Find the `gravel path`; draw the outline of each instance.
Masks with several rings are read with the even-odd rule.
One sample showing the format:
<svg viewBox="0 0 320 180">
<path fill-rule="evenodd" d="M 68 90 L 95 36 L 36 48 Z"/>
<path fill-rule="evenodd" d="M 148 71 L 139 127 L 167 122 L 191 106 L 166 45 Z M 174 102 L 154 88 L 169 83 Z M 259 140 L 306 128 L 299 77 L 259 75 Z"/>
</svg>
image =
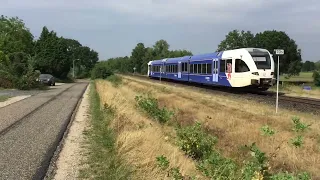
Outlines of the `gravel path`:
<svg viewBox="0 0 320 180">
<path fill-rule="evenodd" d="M 48 92 L 38 94 L 26 99 L 2 108 L 0 110 L 0 167 L 1 171 L 0 175 L 0 179 L 42 179 L 45 174 L 52 156 L 61 138 L 70 119 L 72 113 L 87 84 L 88 83 L 78 83 L 74 85 L 70 84 L 62 85 L 61 87 L 49 90 Z M 25 115 L 31 113 L 31 114 L 25 117 Z M 14 122 L 15 126 L 11 126 Z M 45 106 L 41 104 L 46 103 Z M 59 96 L 58 94 L 62 92 Z"/>
</svg>

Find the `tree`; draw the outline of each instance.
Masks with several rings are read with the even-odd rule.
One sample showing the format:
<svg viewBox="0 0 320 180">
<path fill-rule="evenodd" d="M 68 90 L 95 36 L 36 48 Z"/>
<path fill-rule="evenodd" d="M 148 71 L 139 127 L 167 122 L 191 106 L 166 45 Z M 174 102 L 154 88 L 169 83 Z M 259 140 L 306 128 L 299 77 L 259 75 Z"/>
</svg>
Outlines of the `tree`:
<svg viewBox="0 0 320 180">
<path fill-rule="evenodd" d="M 316 63 L 309 61 L 305 61 L 307 62 L 303 63 L 302 70 L 303 71 L 305 72 L 312 71 L 316 69 L 315 64 Z"/>
<path fill-rule="evenodd" d="M 28 54 L 32 54 L 33 50 L 33 36 L 29 30 L 29 29 L 25 27 L 25 25 L 23 21 L 17 17 L 12 17 L 10 18 L 2 15 L 1 17 L 0 15 L 0 49 L 4 54 L 8 54 L 16 52 L 22 52 Z"/>
<path fill-rule="evenodd" d="M 154 59 L 160 59 L 167 58 L 169 55 L 169 47 L 170 47 L 166 40 L 160 39 L 162 40 L 158 40 L 153 47 L 154 53 L 154 57 L 155 55 Z"/>
<path fill-rule="evenodd" d="M 281 31 L 266 31 L 258 33 L 254 35 L 249 31 L 245 32 L 241 30 L 241 34 L 238 30 L 234 30 L 229 32 L 225 39 L 218 46 L 218 51 L 230 49 L 242 48 L 247 47 L 254 47 L 267 49 L 269 52 L 273 53 L 274 49 L 280 48 L 285 50 L 285 55 L 280 57 L 280 74 L 285 73 L 291 75 L 298 75 L 301 70 L 302 65 L 301 60 L 302 62 L 301 55 L 301 49 L 298 49 L 298 47 L 294 40 L 289 37 L 285 32 Z"/>
<path fill-rule="evenodd" d="M 66 40 L 62 37 L 58 37 L 55 31 L 48 32 L 50 31 L 45 27 L 43 27 L 43 30 L 38 41 L 36 42 L 36 46 L 35 51 L 36 49 L 36 55 L 35 60 L 36 58 L 35 67 L 42 73 L 49 73 L 55 76 L 55 77 L 63 79 L 66 78 L 69 71 L 72 63 L 70 55 L 73 53 L 69 51 L 69 45 Z"/>
<path fill-rule="evenodd" d="M 218 46 L 218 47 L 217 51 L 221 51 L 225 50 L 241 48 L 249 47 L 253 47 L 255 46 L 255 42 L 254 35 L 249 31 L 246 32 L 242 30 L 241 32 L 237 30 L 233 30 L 227 34 L 225 38 Z"/>
<path fill-rule="evenodd" d="M 256 43 L 256 47 L 266 48 L 269 52 L 273 53 L 274 49 L 284 49 L 285 53 L 284 55 L 280 57 L 280 74 L 285 73 L 291 75 L 298 75 L 302 68 L 301 49 L 298 49 L 298 47 L 294 40 L 289 37 L 285 32 L 281 31 L 277 31 L 273 30 L 274 31 L 265 31 L 261 33 L 256 34 L 255 39 Z"/>
<path fill-rule="evenodd" d="M 320 61 L 319 61 L 315 63 L 315 69 L 319 71 L 320 71 Z"/>
<path fill-rule="evenodd" d="M 146 53 L 146 49 L 143 43 L 138 43 L 134 49 L 132 50 L 131 57 L 133 63 L 134 63 L 136 70 L 136 72 L 141 72 L 141 65 L 143 64 L 143 60 Z"/>
</svg>

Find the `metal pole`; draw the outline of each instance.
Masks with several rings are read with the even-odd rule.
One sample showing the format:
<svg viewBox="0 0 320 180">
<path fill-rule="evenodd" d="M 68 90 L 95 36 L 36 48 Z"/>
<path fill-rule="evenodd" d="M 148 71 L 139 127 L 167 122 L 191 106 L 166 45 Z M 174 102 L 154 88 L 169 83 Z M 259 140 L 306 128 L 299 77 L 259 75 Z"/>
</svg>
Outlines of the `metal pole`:
<svg viewBox="0 0 320 180">
<path fill-rule="evenodd" d="M 277 88 L 276 103 L 276 114 L 278 110 L 278 100 L 279 86 L 279 78 L 280 80 L 279 71 L 279 54 L 278 56 L 278 65 L 277 70 L 278 68 L 277 73 Z"/>
<path fill-rule="evenodd" d="M 74 61 L 76 60 L 73 60 L 73 79 L 75 77 L 74 72 Z"/>
<path fill-rule="evenodd" d="M 162 71 L 162 67 L 160 66 L 160 83 L 161 81 L 161 76 L 162 72 L 161 71 Z"/>
</svg>

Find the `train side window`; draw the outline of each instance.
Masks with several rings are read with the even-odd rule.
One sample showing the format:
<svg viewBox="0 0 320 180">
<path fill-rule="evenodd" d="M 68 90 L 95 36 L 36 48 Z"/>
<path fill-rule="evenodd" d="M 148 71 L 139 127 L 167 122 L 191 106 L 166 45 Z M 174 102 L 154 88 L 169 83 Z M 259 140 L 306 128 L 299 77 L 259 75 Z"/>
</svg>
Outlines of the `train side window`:
<svg viewBox="0 0 320 180">
<path fill-rule="evenodd" d="M 211 64 L 207 64 L 207 74 L 212 74 L 212 64 L 210 63 Z"/>
<path fill-rule="evenodd" d="M 197 68 L 198 74 L 199 74 L 203 73 L 201 71 L 201 64 L 198 64 Z"/>
<path fill-rule="evenodd" d="M 188 72 L 188 64 L 186 63 L 184 63 L 184 70 L 182 71 L 187 72 Z"/>
<path fill-rule="evenodd" d="M 225 72 L 226 68 L 226 65 L 225 60 L 220 60 L 220 72 Z"/>
<path fill-rule="evenodd" d="M 226 68 L 225 68 L 227 73 L 232 73 L 232 59 L 227 59 L 226 62 Z"/>
<path fill-rule="evenodd" d="M 181 63 L 182 65 L 182 70 L 180 71 L 184 72 L 185 64 L 186 63 Z"/>
<path fill-rule="evenodd" d="M 235 72 L 248 72 L 249 70 L 248 66 L 247 65 L 244 61 L 240 59 L 236 59 L 235 64 Z"/>
<path fill-rule="evenodd" d="M 202 68 L 202 74 L 206 74 L 207 72 L 207 64 L 201 64 Z"/>
</svg>

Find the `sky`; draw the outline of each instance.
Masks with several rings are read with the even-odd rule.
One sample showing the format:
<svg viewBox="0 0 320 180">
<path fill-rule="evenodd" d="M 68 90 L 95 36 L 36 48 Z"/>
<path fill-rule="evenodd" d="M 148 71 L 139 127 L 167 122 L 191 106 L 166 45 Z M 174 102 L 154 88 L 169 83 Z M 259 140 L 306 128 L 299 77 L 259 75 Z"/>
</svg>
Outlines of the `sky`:
<svg viewBox="0 0 320 180">
<path fill-rule="evenodd" d="M 301 48 L 303 61 L 316 61 L 320 60 L 319 50 L 320 46 L 320 0 L 314 0 L 200 0 L 69 0 L 65 1 L 61 0 L 0 0 L 0 14 L 7 16 L 16 16 L 22 19 L 35 37 L 39 37 L 43 26 L 47 26 L 51 30 L 56 31 L 59 36 L 76 39 L 83 45 L 88 46 L 98 52 L 100 61 L 113 57 L 130 56 L 132 49 L 140 42 L 150 48 L 157 40 L 164 39 L 169 43 L 171 50 L 178 49 L 186 49 L 195 54 L 214 52 L 219 44 L 229 32 L 235 29 L 249 31 L 256 33 L 271 30 L 285 31 L 290 37 L 295 40 L 299 48 Z"/>
</svg>

